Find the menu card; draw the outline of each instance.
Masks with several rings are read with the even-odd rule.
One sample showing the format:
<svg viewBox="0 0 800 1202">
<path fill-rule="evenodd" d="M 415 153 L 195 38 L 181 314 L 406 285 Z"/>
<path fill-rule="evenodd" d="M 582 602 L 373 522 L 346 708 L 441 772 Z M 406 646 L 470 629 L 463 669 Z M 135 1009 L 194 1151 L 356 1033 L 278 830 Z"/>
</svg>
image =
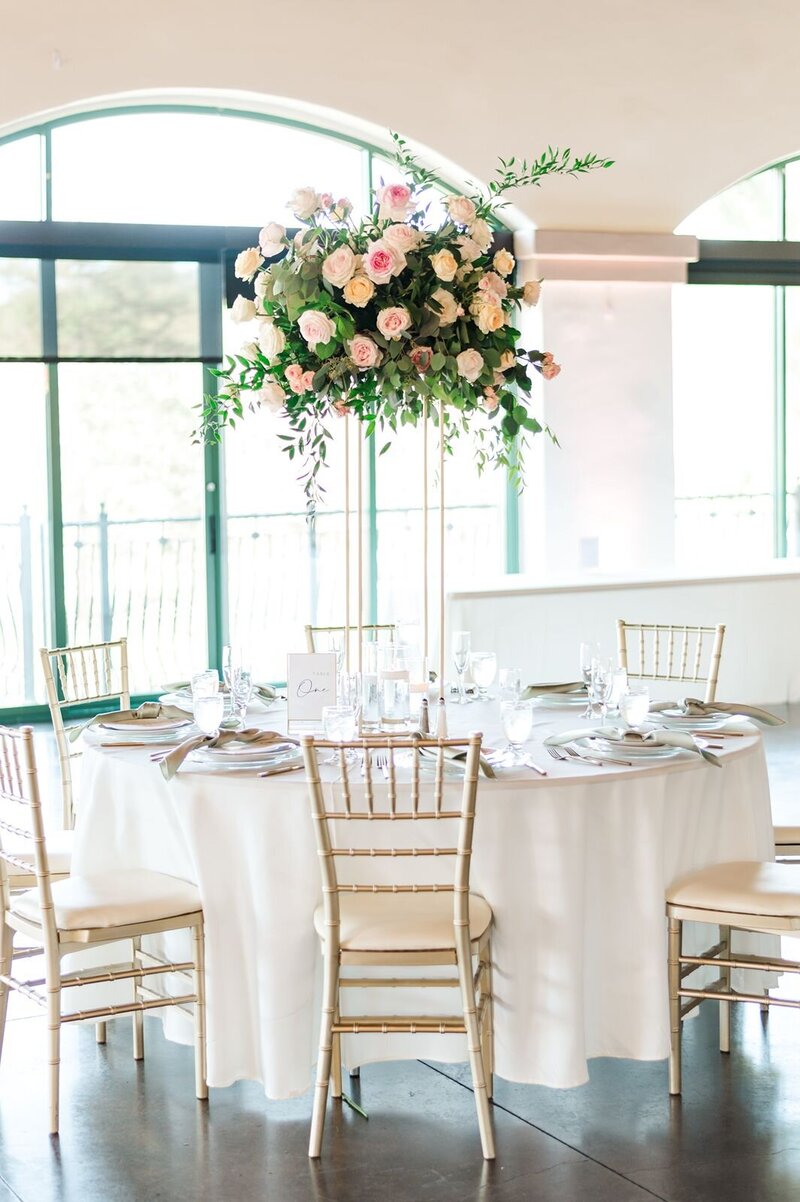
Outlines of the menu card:
<svg viewBox="0 0 800 1202">
<path fill-rule="evenodd" d="M 290 653 L 287 657 L 287 715 L 289 723 L 321 723 L 323 707 L 336 704 L 336 664 L 337 658 L 335 653 Z"/>
</svg>

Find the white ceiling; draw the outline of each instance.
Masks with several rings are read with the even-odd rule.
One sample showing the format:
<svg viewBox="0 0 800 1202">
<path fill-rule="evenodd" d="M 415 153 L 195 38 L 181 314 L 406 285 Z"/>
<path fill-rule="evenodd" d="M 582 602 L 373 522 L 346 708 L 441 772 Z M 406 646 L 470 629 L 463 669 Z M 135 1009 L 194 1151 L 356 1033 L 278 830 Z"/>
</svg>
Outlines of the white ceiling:
<svg viewBox="0 0 800 1202">
<path fill-rule="evenodd" d="M 15 125 L 31 115 L 98 96 L 141 89 L 236 89 L 301 101 L 351 114 L 378 127 L 397 129 L 479 178 L 487 178 L 498 154 L 531 154 L 551 144 L 598 151 L 616 160 L 615 168 L 579 181 L 557 180 L 518 200 L 521 208 L 541 226 L 566 229 L 670 231 L 703 200 L 764 164 L 800 151 L 800 72 L 797 67 L 800 7 L 796 0 L 633 0 L 499 1 L 493 5 L 469 0 L 405 0 L 402 5 L 383 0 L 239 0 L 229 6 L 207 0 L 142 0 L 123 9 L 104 0 L 0 0 L 4 66 L 0 78 L 0 128 Z"/>
</svg>

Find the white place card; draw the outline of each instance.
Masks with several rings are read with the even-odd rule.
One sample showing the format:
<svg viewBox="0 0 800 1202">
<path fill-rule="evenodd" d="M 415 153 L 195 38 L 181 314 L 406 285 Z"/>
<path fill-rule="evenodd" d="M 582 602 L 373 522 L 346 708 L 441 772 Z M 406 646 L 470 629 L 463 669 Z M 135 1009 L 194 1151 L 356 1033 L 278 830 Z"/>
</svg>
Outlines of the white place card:
<svg viewBox="0 0 800 1202">
<path fill-rule="evenodd" d="M 325 706 L 336 704 L 336 653 L 290 653 L 287 657 L 287 717 L 289 723 L 319 723 L 322 718 L 322 711 Z"/>
</svg>

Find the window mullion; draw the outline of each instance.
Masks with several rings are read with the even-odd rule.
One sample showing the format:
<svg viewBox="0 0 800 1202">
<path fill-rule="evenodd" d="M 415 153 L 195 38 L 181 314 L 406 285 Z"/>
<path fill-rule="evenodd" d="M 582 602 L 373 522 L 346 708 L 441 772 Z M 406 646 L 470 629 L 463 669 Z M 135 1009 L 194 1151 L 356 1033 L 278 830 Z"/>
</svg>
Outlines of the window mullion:
<svg viewBox="0 0 800 1202">
<path fill-rule="evenodd" d="M 773 509 L 774 531 L 774 553 L 777 558 L 787 557 L 787 509 L 786 500 L 787 478 L 786 451 L 786 290 L 784 286 L 776 286 L 774 298 L 775 304 L 775 361 L 774 384 L 774 498 Z"/>
<path fill-rule="evenodd" d="M 47 502 L 48 522 L 51 535 L 49 542 L 49 585 L 51 612 L 51 638 L 54 645 L 63 647 L 68 641 L 68 633 L 65 598 L 64 574 L 63 509 L 61 465 L 57 319 L 55 259 L 40 259 L 40 275 L 43 354 L 51 360 L 47 365 L 46 429 L 47 447 Z"/>
<path fill-rule="evenodd" d="M 220 444 L 209 444 L 204 447 L 204 533 L 206 564 L 206 590 L 208 661 L 210 666 L 221 667 L 222 645 L 228 629 L 226 557 L 224 552 L 225 524 L 223 520 L 224 504 L 224 464 Z M 222 358 L 222 300 L 224 293 L 224 278 L 221 263 L 199 263 L 200 314 L 200 348 L 203 359 L 212 358 L 218 364 Z M 203 394 L 212 394 L 217 391 L 218 381 L 209 366 L 203 365 Z"/>
</svg>

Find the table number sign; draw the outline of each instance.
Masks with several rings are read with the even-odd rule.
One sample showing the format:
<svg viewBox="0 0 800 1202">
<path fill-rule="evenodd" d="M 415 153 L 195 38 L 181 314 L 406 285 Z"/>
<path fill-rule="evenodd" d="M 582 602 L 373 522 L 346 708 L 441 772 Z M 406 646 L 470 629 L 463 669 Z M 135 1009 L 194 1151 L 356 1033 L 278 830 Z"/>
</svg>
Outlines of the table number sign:
<svg viewBox="0 0 800 1202">
<path fill-rule="evenodd" d="M 287 718 L 289 723 L 319 723 L 322 719 L 322 711 L 325 706 L 336 704 L 336 666 L 337 658 L 334 653 L 290 653 L 287 657 Z"/>
</svg>

